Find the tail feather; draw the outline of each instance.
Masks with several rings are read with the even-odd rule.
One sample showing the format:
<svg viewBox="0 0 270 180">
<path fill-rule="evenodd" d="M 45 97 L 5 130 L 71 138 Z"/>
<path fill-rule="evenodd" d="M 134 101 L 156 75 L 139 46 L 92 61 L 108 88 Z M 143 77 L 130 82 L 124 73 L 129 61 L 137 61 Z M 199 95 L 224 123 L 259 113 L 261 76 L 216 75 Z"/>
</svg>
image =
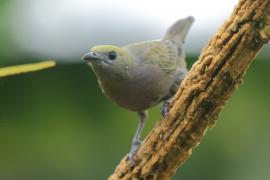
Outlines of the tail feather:
<svg viewBox="0 0 270 180">
<path fill-rule="evenodd" d="M 184 42 L 187 34 L 189 30 L 195 19 L 191 16 L 189 16 L 187 17 L 179 20 L 172 25 L 168 30 L 163 39 L 172 41 L 174 43 L 178 46 L 181 46 Z"/>
</svg>

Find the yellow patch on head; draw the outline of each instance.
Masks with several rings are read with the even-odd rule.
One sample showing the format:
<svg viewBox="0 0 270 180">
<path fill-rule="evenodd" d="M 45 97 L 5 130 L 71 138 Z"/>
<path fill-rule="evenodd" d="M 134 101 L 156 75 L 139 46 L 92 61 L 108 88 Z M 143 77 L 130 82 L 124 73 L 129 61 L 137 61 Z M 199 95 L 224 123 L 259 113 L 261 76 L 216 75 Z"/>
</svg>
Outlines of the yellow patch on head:
<svg viewBox="0 0 270 180">
<path fill-rule="evenodd" d="M 100 53 L 104 53 L 115 52 L 119 55 L 125 55 L 126 53 L 126 51 L 120 47 L 109 45 L 101 45 L 93 47 L 90 51 L 93 52 Z"/>
</svg>

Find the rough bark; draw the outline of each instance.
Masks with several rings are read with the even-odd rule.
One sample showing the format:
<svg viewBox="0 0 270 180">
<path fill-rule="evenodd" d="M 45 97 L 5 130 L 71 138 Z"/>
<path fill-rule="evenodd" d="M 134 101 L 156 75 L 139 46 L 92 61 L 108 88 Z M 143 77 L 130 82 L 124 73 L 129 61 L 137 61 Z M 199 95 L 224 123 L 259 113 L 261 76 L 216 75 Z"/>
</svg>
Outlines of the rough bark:
<svg viewBox="0 0 270 180">
<path fill-rule="evenodd" d="M 240 0 L 230 17 L 213 37 L 203 50 L 197 62 L 193 65 L 191 69 L 174 98 L 173 103 L 167 118 L 160 121 L 157 124 L 147 137 L 138 152 L 135 161 L 135 165 L 132 166 L 125 156 L 109 178 L 110 180 L 123 179 L 169 179 L 174 175 L 176 171 L 191 155 L 192 151 L 199 143 L 208 128 L 215 124 L 217 118 L 225 103 L 232 95 L 242 81 L 242 78 L 248 67 L 263 45 L 269 41 L 270 35 L 270 0 Z"/>
</svg>

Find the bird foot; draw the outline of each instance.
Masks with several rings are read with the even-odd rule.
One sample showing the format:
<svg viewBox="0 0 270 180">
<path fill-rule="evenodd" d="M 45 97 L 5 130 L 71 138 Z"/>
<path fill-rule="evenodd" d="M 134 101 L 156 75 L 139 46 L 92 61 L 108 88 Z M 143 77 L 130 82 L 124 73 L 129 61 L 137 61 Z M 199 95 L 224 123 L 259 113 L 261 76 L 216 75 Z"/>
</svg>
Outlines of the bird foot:
<svg viewBox="0 0 270 180">
<path fill-rule="evenodd" d="M 164 101 L 164 102 L 161 108 L 161 113 L 165 119 L 168 115 L 172 100 L 171 102 L 171 100 L 168 100 Z"/>
<path fill-rule="evenodd" d="M 128 160 L 130 160 L 132 166 L 133 165 L 135 164 L 135 156 L 142 143 L 143 142 L 139 140 L 135 140 L 132 142 L 132 146 L 130 151 L 128 155 Z"/>
</svg>

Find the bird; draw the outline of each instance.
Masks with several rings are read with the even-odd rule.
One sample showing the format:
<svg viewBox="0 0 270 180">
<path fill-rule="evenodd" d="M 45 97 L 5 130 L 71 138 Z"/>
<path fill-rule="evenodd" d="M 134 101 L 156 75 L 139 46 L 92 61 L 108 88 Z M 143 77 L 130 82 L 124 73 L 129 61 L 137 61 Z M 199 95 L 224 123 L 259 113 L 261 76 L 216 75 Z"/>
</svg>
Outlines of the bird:
<svg viewBox="0 0 270 180">
<path fill-rule="evenodd" d="M 162 103 L 161 112 L 164 117 L 167 117 L 173 97 L 188 71 L 186 66 L 185 53 L 183 47 L 186 37 L 195 19 L 191 15 L 175 22 L 167 31 L 161 39 L 153 40 L 130 44 L 124 46 L 108 45 L 101 45 L 95 46 L 87 53 L 82 56 L 82 60 L 86 61 L 88 65 L 90 65 L 96 76 L 102 91 L 108 98 L 121 107 L 138 113 L 139 121 L 137 129 L 133 137 L 130 151 L 127 157 L 134 165 L 136 154 L 142 143 L 141 138 L 141 133 L 147 119 L 147 110 L 152 107 L 161 103 Z"/>
</svg>

